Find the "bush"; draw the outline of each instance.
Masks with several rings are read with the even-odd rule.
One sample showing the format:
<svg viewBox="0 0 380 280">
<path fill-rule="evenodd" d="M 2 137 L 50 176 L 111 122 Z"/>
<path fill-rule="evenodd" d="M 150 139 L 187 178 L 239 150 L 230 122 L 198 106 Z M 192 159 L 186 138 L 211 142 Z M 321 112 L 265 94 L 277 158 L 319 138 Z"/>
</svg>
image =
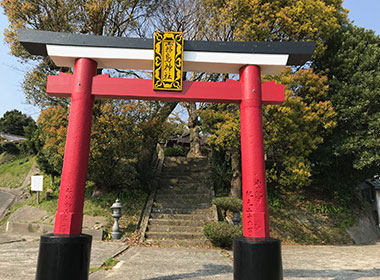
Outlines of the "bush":
<svg viewBox="0 0 380 280">
<path fill-rule="evenodd" d="M 216 198 L 211 202 L 220 210 L 235 212 L 241 212 L 242 210 L 242 200 L 238 198 L 234 197 L 218 197 L 220 198 Z"/>
<path fill-rule="evenodd" d="M 0 144 L 0 153 L 1 153 L 5 152 L 13 155 L 17 155 L 21 152 L 20 151 L 16 144 L 12 142 L 3 142 L 1 143 Z"/>
<path fill-rule="evenodd" d="M 177 147 L 166 147 L 164 151 L 164 155 L 169 157 L 172 156 L 186 156 L 188 152 L 188 148 L 179 146 L 175 146 Z"/>
<path fill-rule="evenodd" d="M 236 226 L 232 224 L 225 222 L 212 222 L 205 225 L 203 229 L 203 232 L 206 238 L 208 238 L 214 246 L 228 249 L 232 248 L 233 240 L 237 237 L 242 236 L 242 226 Z"/>
</svg>

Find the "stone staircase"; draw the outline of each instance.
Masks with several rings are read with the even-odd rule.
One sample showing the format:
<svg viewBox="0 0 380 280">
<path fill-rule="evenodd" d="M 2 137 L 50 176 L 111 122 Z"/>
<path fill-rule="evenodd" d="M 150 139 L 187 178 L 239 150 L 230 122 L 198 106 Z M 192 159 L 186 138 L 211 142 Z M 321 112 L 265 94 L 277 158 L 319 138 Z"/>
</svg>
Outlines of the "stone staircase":
<svg viewBox="0 0 380 280">
<path fill-rule="evenodd" d="M 206 158 L 192 158 L 168 157 L 165 160 L 160 180 L 160 187 L 157 192 L 150 216 L 146 233 L 146 243 L 168 246 L 184 246 L 188 247 L 197 246 L 206 246 L 210 244 L 203 235 L 202 231 L 205 223 L 215 220 L 215 211 L 211 204 L 212 196 L 211 188 L 206 185 L 206 178 L 208 171 L 208 162 Z"/>
</svg>

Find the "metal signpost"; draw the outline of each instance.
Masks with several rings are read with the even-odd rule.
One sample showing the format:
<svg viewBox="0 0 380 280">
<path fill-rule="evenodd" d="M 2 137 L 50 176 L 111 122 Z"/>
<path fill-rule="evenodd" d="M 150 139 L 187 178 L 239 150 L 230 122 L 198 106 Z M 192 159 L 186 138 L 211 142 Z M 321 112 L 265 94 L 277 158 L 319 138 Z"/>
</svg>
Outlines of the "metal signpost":
<svg viewBox="0 0 380 280">
<path fill-rule="evenodd" d="M 53 234 L 43 235 L 41 239 L 36 279 L 88 279 L 89 260 L 91 244 L 91 236 L 82 234 L 82 225 L 84 194 L 88 160 L 93 102 L 98 98 L 151 100 L 193 102 L 240 103 L 241 135 L 243 216 L 243 237 L 234 240 L 234 280 L 283 280 L 281 252 L 281 241 L 270 237 L 264 158 L 262 122 L 262 104 L 281 104 L 284 100 L 284 86 L 273 82 L 261 82 L 261 74 L 277 74 L 287 65 L 303 65 L 311 56 L 315 48 L 314 42 L 221 42 L 185 41 L 181 55 L 179 39 L 184 35 L 159 32 L 157 40 L 79 35 L 30 30 L 19 30 L 18 38 L 22 45 L 33 55 L 49 56 L 58 67 L 74 67 L 74 73 L 48 77 L 47 92 L 50 96 L 63 97 L 71 97 L 71 104 L 58 206 Z M 240 74 L 240 81 L 228 80 L 224 82 L 206 82 L 177 80 L 182 66 L 184 71 Z M 154 80 L 139 79 L 111 78 L 107 75 L 96 75 L 96 68 L 111 68 L 145 70 L 151 70 L 155 66 Z"/>
</svg>

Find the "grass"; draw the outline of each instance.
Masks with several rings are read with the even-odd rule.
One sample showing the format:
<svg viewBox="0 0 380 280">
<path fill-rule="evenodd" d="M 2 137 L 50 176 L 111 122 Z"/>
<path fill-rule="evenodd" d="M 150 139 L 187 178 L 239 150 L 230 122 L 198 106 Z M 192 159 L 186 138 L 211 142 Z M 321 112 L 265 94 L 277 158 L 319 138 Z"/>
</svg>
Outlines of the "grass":
<svg viewBox="0 0 380 280">
<path fill-rule="evenodd" d="M 147 196 L 146 192 L 136 189 L 106 193 L 97 197 L 91 197 L 94 189 L 94 184 L 90 182 L 86 186 L 84 207 L 83 211 L 84 215 L 95 216 L 105 216 L 107 221 L 106 228 L 106 237 L 108 236 L 107 232 L 110 232 L 113 224 L 112 212 L 110 208 L 116 199 L 120 199 L 123 206 L 122 212 L 122 216 L 119 221 L 120 230 L 124 237 L 131 237 L 135 230 L 145 203 Z M 31 195 L 24 203 L 15 205 L 15 209 L 11 209 L 12 214 L 17 208 L 21 207 L 24 205 L 28 205 L 42 208 L 47 211 L 49 215 L 55 215 L 57 209 L 59 193 L 59 180 L 53 185 L 51 181 L 50 176 L 44 175 L 43 184 L 43 191 L 40 195 L 40 204 L 37 205 L 36 193 L 33 191 Z M 46 193 L 49 189 L 49 198 L 46 198 Z M 2 223 L 6 222 L 7 217 L 1 221 Z"/>
<path fill-rule="evenodd" d="M 95 187 L 93 183 L 88 181 L 85 192 L 84 215 L 95 216 L 105 216 L 107 221 L 105 232 L 110 232 L 113 224 L 112 212 L 110 208 L 116 199 L 120 199 L 123 206 L 122 212 L 122 216 L 119 221 L 120 229 L 124 237 L 131 237 L 135 230 L 145 203 L 147 198 L 147 194 L 141 190 L 137 189 L 130 189 L 105 193 L 97 197 L 91 197 Z M 0 155 L 0 186 L 3 187 L 13 188 L 20 187 L 36 158 L 26 156 L 20 157 L 12 156 L 4 153 Z M 0 225 L 5 224 L 11 214 L 12 214 L 18 209 L 25 205 L 39 207 L 47 211 L 49 215 L 55 215 L 58 203 L 60 181 L 57 177 L 54 184 L 49 175 L 43 174 L 43 190 L 40 194 L 40 203 L 37 205 L 37 196 L 36 192 L 30 192 L 30 197 L 24 201 L 18 203 L 12 206 L 8 215 L 0 221 Z"/>
<path fill-rule="evenodd" d="M 102 265 L 102 266 L 95 268 L 90 268 L 90 273 L 92 273 L 96 272 L 100 270 L 109 270 L 113 268 L 119 261 L 115 258 L 108 258 Z"/>
<path fill-rule="evenodd" d="M 7 163 L 11 162 L 17 159 L 19 157 L 16 155 L 12 155 L 8 153 L 4 152 L 0 154 L 0 166 Z"/>
<path fill-rule="evenodd" d="M 33 163 L 36 160 L 32 157 L 24 156 L 26 157 L 19 158 L 11 162 L 4 163 L 0 167 L 0 187 L 11 188 L 17 188 L 21 186 Z"/>
<path fill-rule="evenodd" d="M 336 201 L 330 201 L 326 198 L 315 197 L 309 194 L 304 197 L 297 193 L 288 193 L 282 195 L 278 195 L 274 198 L 269 198 L 269 210 L 271 233 L 272 237 L 281 239 L 283 243 L 294 244 L 352 244 L 352 240 L 345 230 L 354 223 L 356 214 L 354 210 L 343 206 L 337 206 Z"/>
<path fill-rule="evenodd" d="M 147 198 L 147 194 L 139 189 L 133 189 L 122 191 L 118 191 L 107 193 L 97 197 L 92 197 L 91 195 L 94 189 L 94 186 L 90 184 L 86 189 L 84 209 L 84 214 L 94 216 L 103 216 L 107 217 L 107 226 L 108 232 L 110 232 L 114 221 L 111 215 L 112 213 L 110 208 L 117 198 L 120 200 L 123 206 L 122 212 L 122 216 L 119 220 L 120 231 L 121 231 L 124 237 L 131 237 L 136 228 L 138 222 L 146 200 Z"/>
</svg>

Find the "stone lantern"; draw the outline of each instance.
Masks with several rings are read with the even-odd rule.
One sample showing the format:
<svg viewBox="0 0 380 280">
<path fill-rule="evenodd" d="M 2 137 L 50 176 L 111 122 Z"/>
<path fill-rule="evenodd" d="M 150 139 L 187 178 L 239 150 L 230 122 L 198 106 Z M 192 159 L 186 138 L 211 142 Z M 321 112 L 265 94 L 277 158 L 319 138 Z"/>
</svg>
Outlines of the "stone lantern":
<svg viewBox="0 0 380 280">
<path fill-rule="evenodd" d="M 115 203 L 110 207 L 112 210 L 112 217 L 115 219 L 114 224 L 112 228 L 111 237 L 112 240 L 117 240 L 121 238 L 122 234 L 121 234 L 118 222 L 119 218 L 123 215 L 121 213 L 122 205 L 119 199 L 116 199 Z"/>
</svg>

